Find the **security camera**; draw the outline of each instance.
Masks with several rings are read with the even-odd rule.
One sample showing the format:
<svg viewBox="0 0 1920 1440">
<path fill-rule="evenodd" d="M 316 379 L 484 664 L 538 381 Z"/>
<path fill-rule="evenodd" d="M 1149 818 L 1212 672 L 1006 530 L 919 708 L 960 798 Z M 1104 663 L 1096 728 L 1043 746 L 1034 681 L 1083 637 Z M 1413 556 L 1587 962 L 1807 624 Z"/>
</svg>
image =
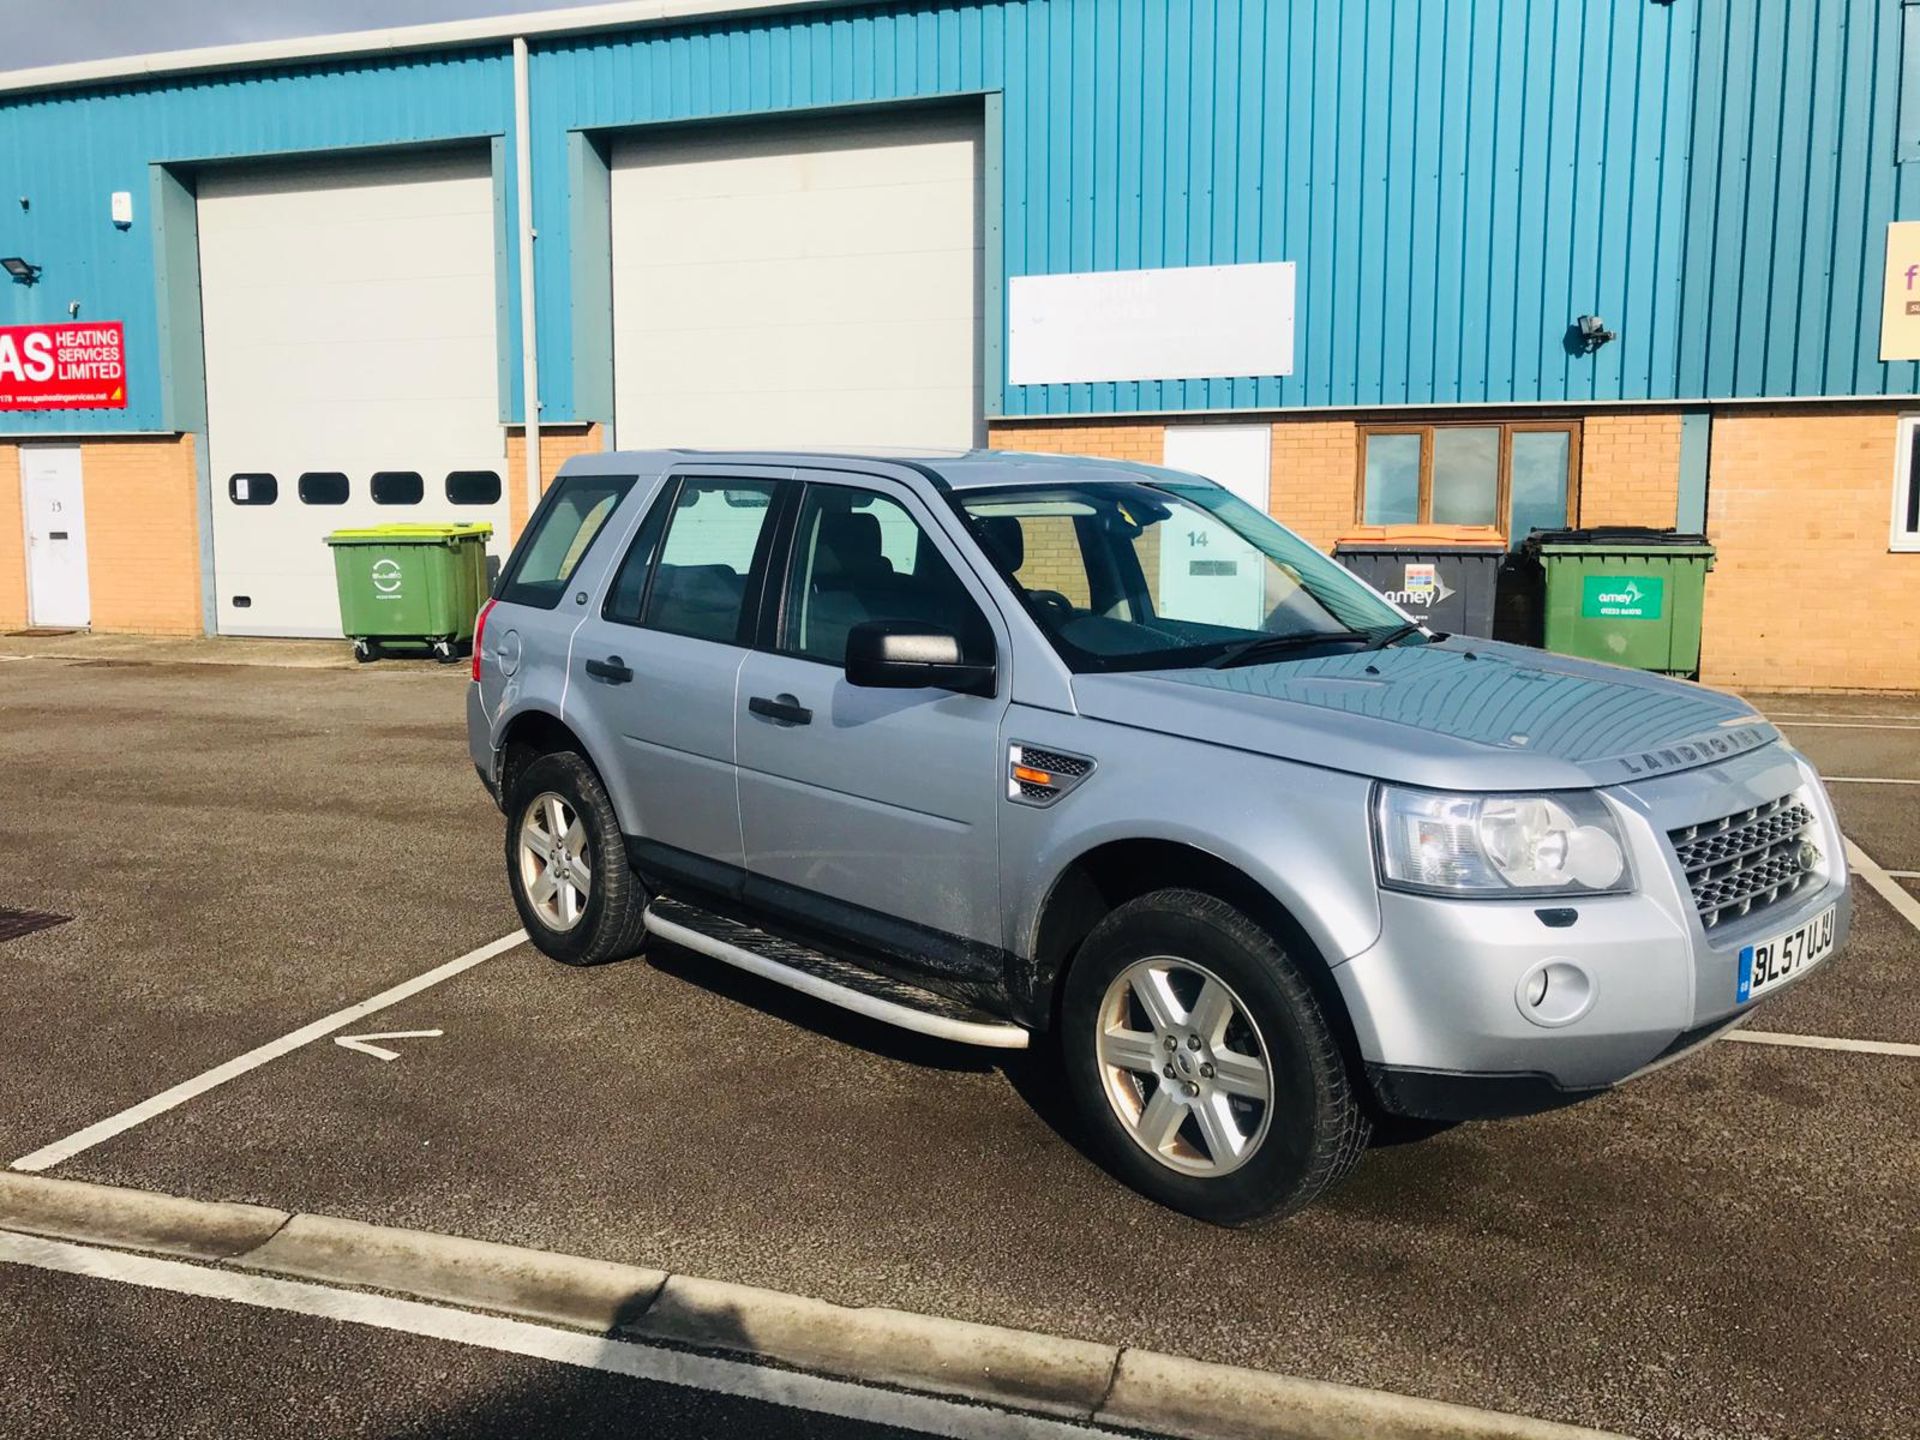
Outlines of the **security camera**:
<svg viewBox="0 0 1920 1440">
<path fill-rule="evenodd" d="M 1616 338 L 1615 332 L 1607 329 L 1603 317 L 1596 314 L 1584 314 L 1577 317 L 1576 324 L 1578 332 L 1587 352 L 1591 353 Z"/>
</svg>

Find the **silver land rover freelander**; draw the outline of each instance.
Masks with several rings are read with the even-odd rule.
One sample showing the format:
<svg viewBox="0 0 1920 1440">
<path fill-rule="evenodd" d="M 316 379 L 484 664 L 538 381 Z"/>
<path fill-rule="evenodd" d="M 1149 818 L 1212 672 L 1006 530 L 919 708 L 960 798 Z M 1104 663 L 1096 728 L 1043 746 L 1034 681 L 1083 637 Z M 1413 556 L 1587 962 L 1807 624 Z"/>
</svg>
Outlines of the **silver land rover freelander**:
<svg viewBox="0 0 1920 1440">
<path fill-rule="evenodd" d="M 1168 1206 L 1230 1225 L 1295 1211 L 1357 1164 L 1376 1126 L 1406 1131 L 1566 1105 L 1703 1046 L 1833 953 L 1848 930 L 1848 878 L 1834 814 L 1814 769 L 1743 701 L 1698 686 L 1511 646 L 1429 633 L 1305 541 L 1205 478 L 1147 466 L 987 452 L 909 456 L 648 451 L 571 460 L 533 517 L 480 620 L 468 706 L 472 758 L 504 811 L 508 881 L 530 937 L 552 958 L 587 965 L 634 954 L 651 935 L 871 1017 L 953 1041 L 1012 1048 L 1048 1045 L 1090 1137 L 1119 1177 Z"/>
</svg>

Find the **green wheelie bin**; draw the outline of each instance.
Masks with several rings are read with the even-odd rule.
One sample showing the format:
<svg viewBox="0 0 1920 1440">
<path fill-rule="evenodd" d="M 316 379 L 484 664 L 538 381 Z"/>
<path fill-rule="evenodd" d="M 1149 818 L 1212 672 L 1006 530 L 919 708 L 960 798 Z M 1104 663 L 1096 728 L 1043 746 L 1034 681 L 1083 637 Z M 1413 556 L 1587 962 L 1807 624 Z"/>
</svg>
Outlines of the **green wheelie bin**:
<svg viewBox="0 0 1920 1440">
<path fill-rule="evenodd" d="M 1533 531 L 1524 548 L 1544 569 L 1544 645 L 1551 651 L 1667 674 L 1698 676 L 1705 576 L 1712 569 L 1715 552 L 1705 535 L 1636 527 Z"/>
<path fill-rule="evenodd" d="M 493 527 L 483 523 L 452 524 L 406 523 L 334 531 L 325 538 L 334 558 L 343 634 L 354 641 L 354 656 L 361 662 L 374 660 L 392 645 L 424 649 L 450 664 L 471 641 L 476 614 L 486 592 L 486 544 Z"/>
</svg>

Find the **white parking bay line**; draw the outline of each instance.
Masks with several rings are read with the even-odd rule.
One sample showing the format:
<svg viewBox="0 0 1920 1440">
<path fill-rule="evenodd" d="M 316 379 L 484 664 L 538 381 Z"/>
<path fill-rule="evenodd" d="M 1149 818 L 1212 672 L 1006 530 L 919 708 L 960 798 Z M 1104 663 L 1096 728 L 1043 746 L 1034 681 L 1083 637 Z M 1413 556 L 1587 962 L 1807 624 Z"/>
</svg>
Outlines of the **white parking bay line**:
<svg viewBox="0 0 1920 1440">
<path fill-rule="evenodd" d="M 1835 712 L 1827 711 L 1778 711 L 1764 713 L 1769 720 L 1791 719 L 1831 719 L 1902 722 L 1920 724 L 1920 714 L 1907 713 L 1875 714 L 1870 712 L 1848 711 Z"/>
<path fill-rule="evenodd" d="M 115 1281 L 169 1293 L 189 1295 L 435 1339 L 648 1382 L 668 1384 L 876 1425 L 947 1437 L 997 1436 L 1017 1440 L 1082 1440 L 1115 1432 L 1081 1422 L 1054 1420 L 982 1404 L 885 1389 L 752 1363 L 657 1347 L 409 1300 L 197 1265 L 0 1231 L 0 1263 Z"/>
<path fill-rule="evenodd" d="M 1849 865 L 1916 930 L 1920 930 L 1920 901 L 1885 870 L 1878 865 L 1850 840 L 1843 840 Z"/>
<path fill-rule="evenodd" d="M 467 954 L 243 1054 L 84 1129 L 13 1161 L 10 1169 L 27 1172 L 44 1171 L 227 1082 L 470 969 L 526 941 L 525 930 L 517 930 Z"/>
<path fill-rule="evenodd" d="M 1722 1039 L 1745 1043 L 1920 1058 L 1920 1044 L 1813 1036 L 1773 1032 L 1755 1032 L 1742 1029 L 1728 1032 Z"/>
<path fill-rule="evenodd" d="M 1920 785 L 1920 778 L 1899 778 L 1861 777 L 1822 775 L 1822 780 L 1829 784 L 1838 783 L 1880 785 Z"/>
<path fill-rule="evenodd" d="M 1821 721 L 1797 720 L 1784 717 L 1769 717 L 1778 727 L 1790 729 L 1815 728 L 1843 728 L 1906 731 L 1920 733 L 1920 725 L 1896 721 L 1892 722 L 1859 720 L 1853 721 Z"/>
</svg>

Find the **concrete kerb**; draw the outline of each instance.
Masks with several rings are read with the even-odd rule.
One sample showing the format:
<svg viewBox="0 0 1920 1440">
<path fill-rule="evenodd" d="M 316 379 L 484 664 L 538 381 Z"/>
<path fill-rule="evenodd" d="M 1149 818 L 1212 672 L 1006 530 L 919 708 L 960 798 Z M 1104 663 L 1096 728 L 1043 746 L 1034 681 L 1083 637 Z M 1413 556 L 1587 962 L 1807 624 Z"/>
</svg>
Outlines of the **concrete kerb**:
<svg viewBox="0 0 1920 1440">
<path fill-rule="evenodd" d="M 237 1269 L 391 1293 L 591 1331 L 699 1349 L 732 1352 L 826 1375 L 1198 1440 L 1519 1440 L 1606 1440 L 1604 1432 L 1371 1390 L 1189 1360 L 1159 1353 L 880 1308 L 852 1308 L 773 1291 L 483 1241 L 248 1205 L 216 1203 L 66 1180 L 0 1172 L 0 1229 L 177 1256 Z"/>
</svg>

